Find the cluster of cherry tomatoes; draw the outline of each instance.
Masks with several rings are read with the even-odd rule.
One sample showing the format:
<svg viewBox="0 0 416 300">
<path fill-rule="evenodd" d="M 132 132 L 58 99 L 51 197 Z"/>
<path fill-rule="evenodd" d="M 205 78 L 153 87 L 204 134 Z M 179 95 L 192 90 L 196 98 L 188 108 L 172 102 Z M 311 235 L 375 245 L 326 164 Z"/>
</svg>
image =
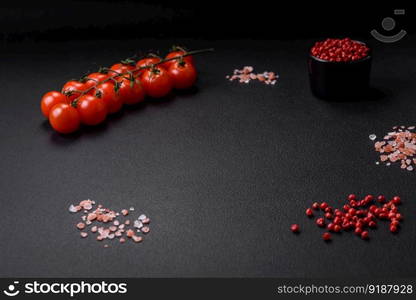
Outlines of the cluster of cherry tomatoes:
<svg viewBox="0 0 416 300">
<path fill-rule="evenodd" d="M 174 89 L 187 89 L 194 85 L 197 77 L 197 72 L 194 66 L 193 57 L 183 50 L 174 50 L 163 59 L 155 56 L 147 57 L 137 61 L 130 59 L 115 64 L 108 69 L 102 69 L 98 72 L 92 73 L 79 80 L 72 80 L 65 83 L 61 91 L 50 91 L 43 96 L 41 102 L 41 111 L 48 120 L 55 131 L 65 134 L 72 133 L 80 128 L 81 124 L 90 125 L 96 125 L 102 123 L 108 115 L 118 112 L 124 104 L 133 105 L 144 101 L 147 96 L 154 98 L 161 98 L 166 96 Z"/>
</svg>

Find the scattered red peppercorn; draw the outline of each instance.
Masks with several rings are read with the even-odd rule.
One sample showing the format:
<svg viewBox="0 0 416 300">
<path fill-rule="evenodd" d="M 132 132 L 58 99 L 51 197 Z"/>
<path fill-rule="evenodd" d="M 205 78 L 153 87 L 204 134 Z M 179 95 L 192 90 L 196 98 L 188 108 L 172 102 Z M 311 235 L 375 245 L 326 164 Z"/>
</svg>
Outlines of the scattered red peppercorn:
<svg viewBox="0 0 416 300">
<path fill-rule="evenodd" d="M 349 201 L 354 200 L 356 200 L 356 195 L 354 194 L 350 194 L 348 197 L 348 199 Z"/>
<path fill-rule="evenodd" d="M 366 198 L 364 199 L 366 202 L 370 202 L 374 200 L 374 196 L 372 195 L 368 195 L 364 197 Z"/>
<path fill-rule="evenodd" d="M 316 224 L 321 227 L 324 227 L 325 226 L 325 222 L 324 218 L 319 218 L 316 220 Z"/>
<path fill-rule="evenodd" d="M 378 202 L 380 203 L 384 203 L 385 201 L 386 200 L 384 195 L 379 195 L 377 199 Z"/>
<path fill-rule="evenodd" d="M 398 227 L 394 225 L 390 225 L 390 227 L 389 228 L 392 233 L 396 233 L 398 231 Z"/>
<path fill-rule="evenodd" d="M 293 233 L 299 233 L 300 229 L 299 225 L 297 224 L 292 224 L 290 228 Z"/>
<path fill-rule="evenodd" d="M 315 221 L 318 226 L 329 230 L 322 235 L 324 240 L 332 239 L 330 232 L 338 232 L 352 230 L 356 235 L 360 236 L 363 240 L 369 239 L 369 230 L 376 228 L 378 220 L 386 220 L 390 221 L 389 229 L 392 233 L 396 233 L 400 226 L 400 221 L 404 219 L 397 206 L 401 203 L 400 196 L 395 196 L 387 203 L 384 195 L 379 195 L 376 202 L 374 204 L 374 196 L 370 195 L 365 196 L 363 200 L 358 200 L 354 194 L 348 196 L 348 204 L 343 205 L 342 209 L 338 208 L 334 208 L 330 206 L 325 202 L 320 203 L 314 202 L 311 208 L 306 208 L 306 215 L 310 217 L 314 215 L 312 208 L 316 210 L 315 213 L 319 214 L 321 209 L 323 217 L 318 217 Z M 298 232 L 299 228 L 297 224 L 293 224 L 290 229 L 294 232 Z M 326 219 L 329 223 L 326 227 Z"/>
<path fill-rule="evenodd" d="M 313 212 L 311 208 L 306 209 L 306 212 L 305 212 L 308 217 L 309 217 L 313 216 Z"/>
<path fill-rule="evenodd" d="M 361 236 L 362 239 L 368 239 L 369 237 L 369 232 L 367 231 L 362 231 Z"/>
<path fill-rule="evenodd" d="M 349 38 L 345 38 L 343 39 L 327 39 L 324 41 L 316 42 L 314 46 L 312 47 L 310 52 L 312 56 L 324 60 L 332 62 L 345 62 L 354 61 L 365 58 L 369 55 L 369 48 L 363 43 L 356 41 L 354 41 Z"/>
<path fill-rule="evenodd" d="M 392 203 L 396 205 L 399 205 L 401 202 L 401 198 L 398 196 L 396 196 L 392 199 Z"/>
<path fill-rule="evenodd" d="M 328 206 L 329 205 L 325 202 L 322 202 L 320 205 L 321 210 L 325 210 Z"/>
<path fill-rule="evenodd" d="M 328 232 L 324 232 L 326 233 L 323 233 L 322 237 L 324 241 L 328 241 L 331 240 L 331 234 Z"/>
<path fill-rule="evenodd" d="M 325 218 L 330 219 L 334 218 L 333 217 L 333 216 L 330 212 L 326 212 L 328 213 L 325 213 Z"/>
</svg>

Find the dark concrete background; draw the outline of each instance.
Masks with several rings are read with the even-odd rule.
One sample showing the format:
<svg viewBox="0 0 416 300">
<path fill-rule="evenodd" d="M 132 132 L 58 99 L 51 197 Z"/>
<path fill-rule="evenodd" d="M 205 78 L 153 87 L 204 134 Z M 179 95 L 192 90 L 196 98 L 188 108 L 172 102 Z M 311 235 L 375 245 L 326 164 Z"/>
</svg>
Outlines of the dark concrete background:
<svg viewBox="0 0 416 300">
<path fill-rule="evenodd" d="M 340 103 L 325 102 L 312 97 L 307 80 L 306 53 L 313 40 L 282 41 L 240 40 L 151 39 L 107 41 L 38 42 L 30 41 L 3 45 L 0 73 L 1 98 L 0 123 L 1 154 L 0 173 L 0 276 L 17 277 L 90 277 L 195 277 L 225 276 L 244 277 L 266 276 L 287 277 L 415 277 L 416 202 L 413 173 L 401 170 L 398 166 L 384 167 L 375 165 L 376 155 L 368 135 L 374 133 L 381 136 L 395 125 L 414 125 L 416 108 L 414 37 L 408 37 L 399 43 L 390 45 L 368 40 L 375 52 L 371 85 L 379 92 L 374 99 L 355 99 Z M 215 47 L 217 52 L 196 58 L 200 76 L 195 91 L 175 95 L 164 102 L 149 102 L 142 106 L 125 110 L 98 128 L 87 128 L 72 136 L 61 136 L 53 132 L 39 111 L 39 101 L 43 93 L 60 87 L 67 80 L 140 51 L 151 49 L 168 49 L 175 42 L 192 48 Z M 304 216 L 304 209 L 314 201 L 325 201 L 335 206 L 341 205 L 348 193 L 400 195 L 404 203 L 401 209 L 405 217 L 402 230 L 396 236 L 388 232 L 388 225 L 382 223 L 366 243 L 350 233 L 343 233 L 330 244 L 322 243 L 321 230 Z M 67 212 L 69 204 L 89 198 L 115 209 L 132 206 L 152 217 L 151 232 L 142 245 L 112 243 L 108 250 L 92 239 L 81 239 L 75 225 L 77 218 Z M 281 76 L 276 86 L 231 83 L 224 79 L 233 69 L 252 64 L 258 71 L 273 70 Z M 288 229 L 294 221 L 301 225 L 302 233 L 296 237 Z"/>
</svg>

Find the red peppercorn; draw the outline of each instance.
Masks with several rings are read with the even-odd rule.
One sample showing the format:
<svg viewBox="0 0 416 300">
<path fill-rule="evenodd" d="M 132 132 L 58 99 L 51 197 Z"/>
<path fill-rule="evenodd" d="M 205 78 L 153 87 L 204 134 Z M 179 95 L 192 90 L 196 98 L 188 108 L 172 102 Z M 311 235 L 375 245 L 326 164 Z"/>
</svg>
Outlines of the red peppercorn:
<svg viewBox="0 0 416 300">
<path fill-rule="evenodd" d="M 308 217 L 312 217 L 313 215 L 313 210 L 311 208 L 307 208 L 305 212 Z"/>
<path fill-rule="evenodd" d="M 342 217 L 344 214 L 340 211 L 335 211 L 335 216 Z"/>
<path fill-rule="evenodd" d="M 393 204 L 398 205 L 401 203 L 401 198 L 399 196 L 395 196 L 392 200 Z"/>
<path fill-rule="evenodd" d="M 333 231 L 334 229 L 335 224 L 331 223 L 330 222 L 327 226 L 327 228 L 329 231 Z"/>
<path fill-rule="evenodd" d="M 329 206 L 325 208 L 324 212 L 327 213 L 331 213 L 332 211 L 332 207 Z"/>
<path fill-rule="evenodd" d="M 354 200 L 356 199 L 356 195 L 354 194 L 350 194 L 348 197 L 348 199 L 349 201 Z"/>
<path fill-rule="evenodd" d="M 316 220 L 316 224 L 321 227 L 324 227 L 325 226 L 325 222 L 324 218 L 319 218 Z"/>
<path fill-rule="evenodd" d="M 342 228 L 341 227 L 341 226 L 337 224 L 335 225 L 334 226 L 334 232 L 340 232 Z"/>
<path fill-rule="evenodd" d="M 397 213 L 395 217 L 396 220 L 398 221 L 402 221 L 403 220 L 403 216 L 399 213 Z"/>
<path fill-rule="evenodd" d="M 342 223 L 342 229 L 347 230 L 351 229 L 349 228 L 351 227 L 349 222 L 346 222 Z"/>
<path fill-rule="evenodd" d="M 356 207 L 357 206 L 357 202 L 355 200 L 351 200 L 349 203 L 351 207 Z"/>
<path fill-rule="evenodd" d="M 321 210 L 325 210 L 328 206 L 329 205 L 325 202 L 322 202 L 320 205 Z"/>
<path fill-rule="evenodd" d="M 323 233 L 322 237 L 324 241 L 328 241 L 331 240 L 331 234 L 328 232 L 324 232 L 326 233 Z"/>
<path fill-rule="evenodd" d="M 378 213 L 378 218 L 383 219 L 387 219 L 388 218 L 388 214 L 383 212 L 379 214 Z"/>
<path fill-rule="evenodd" d="M 373 221 L 369 221 L 371 222 L 368 222 L 368 226 L 371 228 L 376 228 L 377 227 L 377 223 Z"/>
<path fill-rule="evenodd" d="M 391 219 L 395 218 L 396 217 L 396 213 L 392 212 L 389 212 L 388 214 L 388 218 Z"/>
<path fill-rule="evenodd" d="M 312 205 L 312 208 L 316 210 L 318 210 L 320 208 L 320 204 L 318 202 L 314 202 Z"/>
<path fill-rule="evenodd" d="M 341 217 L 335 217 L 333 221 L 334 224 L 338 224 L 338 225 L 342 224 L 342 220 L 343 221 Z"/>
<path fill-rule="evenodd" d="M 393 225 L 397 227 L 399 226 L 400 222 L 395 219 L 393 221 L 392 219 L 390 225 Z"/>
<path fill-rule="evenodd" d="M 352 208 L 351 207 L 348 211 L 348 214 L 352 216 L 354 216 L 356 213 L 356 209 Z"/>
<path fill-rule="evenodd" d="M 332 214 L 328 212 L 329 213 L 325 213 L 325 218 L 330 219 L 334 218 L 333 217 L 333 215 Z"/>
<path fill-rule="evenodd" d="M 362 231 L 361 236 L 362 239 L 368 239 L 369 237 L 369 232 L 367 231 Z"/>
<path fill-rule="evenodd" d="M 356 227 L 354 231 L 354 232 L 356 235 L 360 235 L 361 237 L 361 234 L 363 231 L 361 227 Z"/>
<path fill-rule="evenodd" d="M 370 202 L 374 200 L 374 196 L 372 195 L 366 195 L 364 200 L 369 203 Z"/>
<path fill-rule="evenodd" d="M 386 200 L 384 195 L 379 195 L 377 199 L 378 202 L 380 203 L 384 203 L 385 201 Z"/>
<path fill-rule="evenodd" d="M 389 228 L 392 233 L 396 233 L 398 231 L 398 227 L 394 225 L 390 225 L 390 227 Z"/>
<path fill-rule="evenodd" d="M 346 204 L 343 206 L 343 210 L 346 211 L 348 211 L 350 208 L 350 206 Z"/>
<path fill-rule="evenodd" d="M 292 224 L 290 228 L 293 233 L 298 233 L 300 230 L 300 228 L 298 224 Z"/>
</svg>

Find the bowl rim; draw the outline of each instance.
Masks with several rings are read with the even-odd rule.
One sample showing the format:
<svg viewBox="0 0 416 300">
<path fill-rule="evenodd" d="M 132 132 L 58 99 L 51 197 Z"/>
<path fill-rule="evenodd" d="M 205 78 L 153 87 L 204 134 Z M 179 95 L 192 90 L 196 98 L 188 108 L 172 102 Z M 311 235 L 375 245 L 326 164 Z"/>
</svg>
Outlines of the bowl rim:
<svg viewBox="0 0 416 300">
<path fill-rule="evenodd" d="M 364 42 L 357 40 L 351 40 L 353 41 L 364 45 L 368 47 L 369 49 L 369 54 L 365 57 L 358 60 L 352 61 L 340 61 L 342 62 L 330 61 L 321 59 L 311 54 L 309 49 L 309 57 L 314 60 L 322 63 L 333 64 L 353 64 L 358 63 L 371 59 L 372 55 L 372 49 Z M 313 46 L 309 48 L 310 50 Z"/>
</svg>

